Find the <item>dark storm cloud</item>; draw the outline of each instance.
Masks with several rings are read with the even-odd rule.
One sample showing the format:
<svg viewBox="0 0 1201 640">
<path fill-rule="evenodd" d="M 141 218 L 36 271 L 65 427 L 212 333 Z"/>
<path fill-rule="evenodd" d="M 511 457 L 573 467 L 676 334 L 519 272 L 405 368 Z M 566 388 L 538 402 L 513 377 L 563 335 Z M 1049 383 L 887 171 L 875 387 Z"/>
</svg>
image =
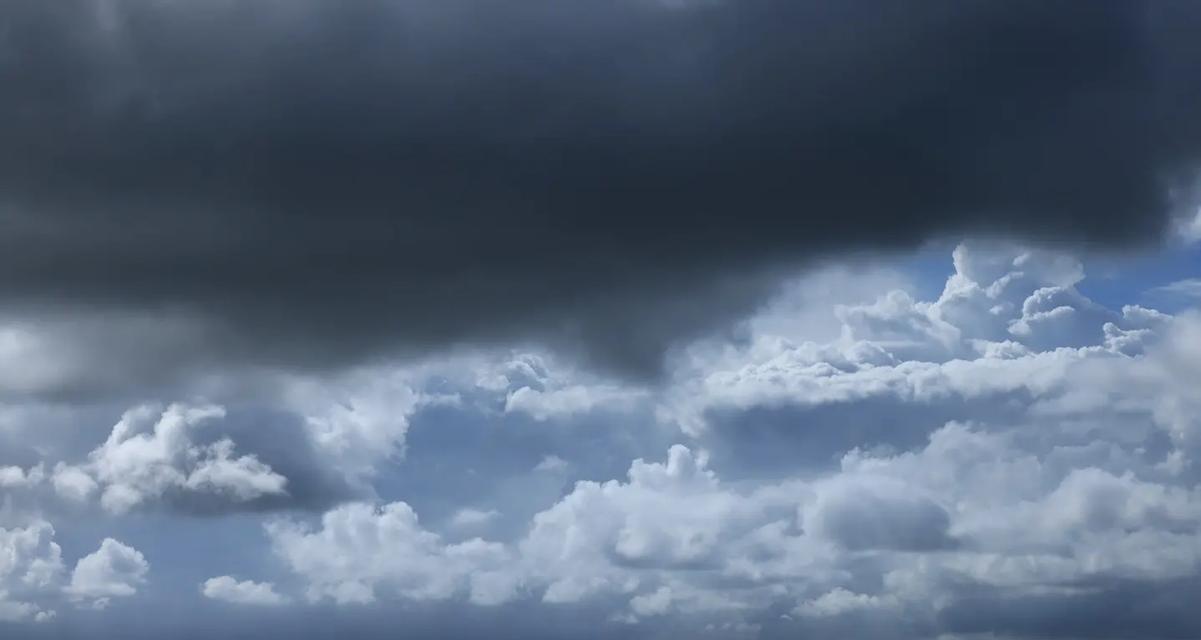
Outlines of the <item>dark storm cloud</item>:
<svg viewBox="0 0 1201 640">
<path fill-rule="evenodd" d="M 204 348 L 267 362 L 322 365 L 394 348 L 413 351 L 504 337 L 530 337 L 578 347 L 605 366 L 653 372 L 664 345 L 745 311 L 770 289 L 773 271 L 837 251 L 902 247 L 945 232 L 992 232 L 1077 242 L 1120 244 L 1154 239 L 1168 223 L 1173 182 L 1187 176 L 1199 148 L 1197 9 L 1191 2 L 961 1 L 831 3 L 794 0 L 666 1 L 439 0 L 271 1 L 9 0 L 0 9 L 0 217 L 0 295 L 8 305 L 96 305 L 200 314 L 222 333 Z"/>
</svg>

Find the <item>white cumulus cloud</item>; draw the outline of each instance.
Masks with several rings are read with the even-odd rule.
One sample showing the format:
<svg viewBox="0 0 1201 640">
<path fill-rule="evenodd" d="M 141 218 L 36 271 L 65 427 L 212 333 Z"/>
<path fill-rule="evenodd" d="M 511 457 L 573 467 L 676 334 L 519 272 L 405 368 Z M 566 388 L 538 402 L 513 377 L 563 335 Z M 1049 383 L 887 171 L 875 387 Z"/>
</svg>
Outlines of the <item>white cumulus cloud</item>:
<svg viewBox="0 0 1201 640">
<path fill-rule="evenodd" d="M 53 615 L 53 611 L 45 608 L 45 603 L 59 587 L 63 576 L 64 568 L 60 547 L 54 540 L 54 528 L 44 520 L 36 519 L 23 525 L 8 528 L 0 527 L 0 622 L 45 619 Z"/>
<path fill-rule="evenodd" d="M 288 599 L 275 591 L 273 583 L 267 582 L 255 582 L 250 580 L 240 581 L 230 576 L 219 576 L 206 580 L 201 586 L 201 591 L 205 597 L 212 599 L 231 603 L 258 606 L 276 606 L 288 603 Z"/>
<path fill-rule="evenodd" d="M 112 513 L 124 513 L 145 503 L 180 493 L 210 494 L 238 502 L 244 502 L 268 495 L 286 494 L 287 480 L 253 455 L 235 456 L 234 443 L 227 438 L 208 444 L 196 444 L 190 432 L 202 423 L 224 417 L 224 410 L 218 406 L 173 404 L 162 410 L 152 405 L 141 406 L 127 411 L 113 428 L 107 440 L 90 454 L 87 462 L 79 465 L 56 465 L 52 483 L 59 494 L 74 500 L 85 500 L 98 489 L 102 506 Z"/>
<path fill-rule="evenodd" d="M 273 548 L 291 570 L 308 581 L 307 597 L 314 602 L 327 599 L 344 604 L 373 602 L 377 597 L 378 587 L 414 600 L 441 600 L 463 593 L 479 604 L 497 604 L 511 599 L 518 585 L 503 570 L 512 560 L 503 545 L 476 538 L 455 544 L 446 544 L 438 535 L 422 528 L 414 511 L 404 502 L 395 502 L 378 507 L 363 503 L 346 504 L 324 514 L 319 529 L 313 530 L 288 520 L 273 521 L 267 528 Z"/>
<path fill-rule="evenodd" d="M 78 605 L 99 609 L 106 608 L 112 599 L 133 596 L 145 581 L 150 566 L 140 551 L 111 538 L 105 538 L 98 550 L 80 559 L 73 570 L 66 592 Z"/>
</svg>

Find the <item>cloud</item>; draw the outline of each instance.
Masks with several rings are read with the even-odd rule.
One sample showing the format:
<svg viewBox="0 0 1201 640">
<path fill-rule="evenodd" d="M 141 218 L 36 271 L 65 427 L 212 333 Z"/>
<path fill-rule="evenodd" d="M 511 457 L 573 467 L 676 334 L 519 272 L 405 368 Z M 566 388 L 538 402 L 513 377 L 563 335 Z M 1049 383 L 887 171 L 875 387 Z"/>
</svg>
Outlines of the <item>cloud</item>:
<svg viewBox="0 0 1201 640">
<path fill-rule="evenodd" d="M 567 461 L 553 454 L 544 457 L 533 469 L 535 472 L 556 473 L 566 470 L 570 465 Z"/>
<path fill-rule="evenodd" d="M 64 569 L 60 547 L 54 540 L 54 529 L 48 522 L 39 519 L 22 526 L 8 528 L 0 527 L 0 622 L 46 619 L 54 614 L 53 610 L 43 609 L 43 604 L 59 587 Z"/>
<path fill-rule="evenodd" d="M 467 528 L 477 527 L 485 525 L 499 517 L 500 513 L 494 509 L 486 510 L 482 510 L 470 508 L 464 508 L 455 513 L 451 520 L 451 524 L 456 527 Z"/>
<path fill-rule="evenodd" d="M 1173 282 L 1169 284 L 1154 288 L 1149 293 L 1159 296 L 1169 296 L 1175 298 L 1182 298 L 1191 301 L 1201 299 L 1201 278 L 1190 278 Z"/>
<path fill-rule="evenodd" d="M 340 604 L 364 604 L 376 600 L 379 588 L 415 600 L 441 600 L 466 592 L 473 602 L 484 605 L 499 604 L 513 597 L 518 584 L 497 570 L 509 562 L 508 551 L 501 545 L 476 538 L 455 544 L 444 543 L 438 535 L 424 529 L 418 522 L 415 512 L 404 502 L 396 502 L 377 507 L 363 503 L 348 503 L 324 514 L 319 529 L 312 531 L 297 523 L 281 520 L 269 524 L 266 529 L 274 551 L 290 569 L 308 581 L 307 597 L 310 601 L 331 600 Z"/>
<path fill-rule="evenodd" d="M 196 318 L 176 310 L 99 310 L 66 312 L 61 309 L 7 305 L 0 315 L 0 361 L 5 367 L 0 376 L 0 397 L 13 402 L 37 398 L 57 402 L 106 399 L 122 394 L 143 397 L 156 391 L 209 375 L 218 362 L 195 347 L 212 340 L 211 330 Z M 98 376 L 96 371 L 106 371 L 108 375 Z M 173 366 L 186 361 L 187 367 Z"/>
<path fill-rule="evenodd" d="M 569 416 L 578 413 L 585 413 L 599 406 L 609 410 L 621 410 L 622 406 L 642 394 L 630 392 L 611 387 L 581 386 L 550 390 L 540 390 L 525 386 L 509 394 L 505 406 L 506 412 L 520 412 L 528 414 L 538 421 L 545 421 L 552 418 Z"/>
<path fill-rule="evenodd" d="M 753 337 L 749 348 L 715 358 L 698 357 L 664 403 L 664 411 L 694 432 L 705 432 L 707 420 L 722 411 L 791 406 L 851 405 L 872 400 L 894 400 L 906 405 L 936 405 L 955 399 L 980 402 L 1018 393 L 1041 395 L 1061 385 L 1080 361 L 1122 363 L 1126 355 L 1139 353 L 1166 323 L 1169 316 L 1131 305 L 1118 313 L 1097 305 L 1074 287 L 1084 277 L 1080 263 L 1062 254 L 993 243 L 961 244 L 955 251 L 955 270 L 937 301 L 918 301 L 902 290 L 891 291 L 870 303 L 835 307 L 843 328 L 840 338 L 827 343 L 795 342 L 766 335 Z"/>
<path fill-rule="evenodd" d="M 105 538 L 97 551 L 80 559 L 76 565 L 65 591 L 78 605 L 98 609 L 106 608 L 112 599 L 133 596 L 145 579 L 150 567 L 141 552 L 112 538 Z"/>
<path fill-rule="evenodd" d="M 854 593 L 840 587 L 832 590 L 814 599 L 800 604 L 793 612 L 798 615 L 812 617 L 825 617 L 842 615 L 850 612 L 892 607 L 896 605 L 895 597 L 883 596 L 876 596 Z"/>
<path fill-rule="evenodd" d="M 310 601 L 331 600 L 342 605 L 365 604 L 386 597 L 423 602 L 457 598 L 481 605 L 502 604 L 532 596 L 549 605 L 586 602 L 597 597 L 624 596 L 635 619 L 663 615 L 671 611 L 725 611 L 747 606 L 682 578 L 692 574 L 729 569 L 763 544 L 758 538 L 773 539 L 781 533 L 777 523 L 793 520 L 806 491 L 793 484 L 765 488 L 746 495 L 722 486 L 700 455 L 676 445 L 663 463 L 636 461 L 629 467 L 628 482 L 580 482 L 559 502 L 535 516 L 530 532 L 514 546 L 477 538 L 450 545 L 420 525 L 411 507 L 399 502 L 377 506 L 354 502 L 327 512 L 316 530 L 288 520 L 277 520 L 266 528 L 272 547 L 293 573 L 305 580 Z M 831 547 L 817 541 L 812 561 L 821 564 L 816 555 Z M 818 576 L 816 566 L 806 568 Z"/>
<path fill-rule="evenodd" d="M 67 465 L 61 462 L 55 465 L 52 481 L 55 492 L 59 495 L 72 501 L 83 502 L 89 499 L 99 486 L 96 480 L 87 472 L 79 467 Z"/>
<path fill-rule="evenodd" d="M 39 484 L 45 479 L 45 474 L 44 465 L 40 464 L 24 469 L 18 466 L 0 466 L 0 488 L 8 489 L 21 488 L 28 488 Z"/>
<path fill-rule="evenodd" d="M 122 482 L 138 488 L 144 505 L 179 505 L 207 496 L 220 502 L 222 514 L 276 493 L 241 501 L 236 490 L 286 472 L 289 492 L 309 464 L 353 478 L 364 491 L 347 503 L 325 502 L 319 520 L 304 512 L 271 517 L 263 532 L 277 562 L 255 569 L 242 564 L 200 586 L 217 599 L 286 599 L 272 585 L 295 583 L 300 606 L 276 613 L 319 616 L 332 625 L 393 624 L 392 611 L 495 630 L 529 618 L 545 623 L 547 636 L 592 625 L 624 637 L 655 637 L 665 632 L 723 637 L 940 637 L 993 632 L 1025 637 L 1189 637 L 1201 624 L 1191 604 L 1201 573 L 1201 390 L 1201 317 L 1189 312 L 1172 316 L 1142 307 L 1109 308 L 1091 300 L 1082 262 L 1064 253 L 997 242 L 971 242 L 956 248 L 945 286 L 925 296 L 899 278 L 869 271 L 859 290 L 805 298 L 826 303 L 824 320 L 814 311 L 790 325 L 787 302 L 774 302 L 730 336 L 710 337 L 672 355 L 670 375 L 652 386 L 611 380 L 534 349 L 470 352 L 438 361 L 371 365 L 334 376 L 282 374 L 282 393 L 259 397 L 260 411 L 191 405 L 131 410 L 109 439 L 121 481 L 98 474 L 98 452 L 78 466 L 18 457 L 0 473 L 18 501 L 50 491 L 87 500 Z M 514 391 L 577 389 L 592 398 L 593 387 L 635 393 L 543 417 L 505 409 Z M 22 593 L 0 578 L 14 616 L 30 622 L 64 595 L 84 606 L 104 606 L 110 595 L 79 596 L 54 584 Z M 244 420 L 257 428 L 236 431 L 238 446 L 266 468 L 244 463 L 221 433 Z M 169 512 L 100 520 L 116 528 L 178 514 Z M 252 514 L 204 525 L 242 532 Z M 311 447 L 313 459 L 282 456 L 278 447 Z M 253 569 L 264 583 L 231 578 Z"/>
<path fill-rule="evenodd" d="M 123 513 L 149 502 L 191 495 L 217 496 L 235 503 L 247 503 L 264 496 L 286 494 L 287 480 L 252 455 L 234 456 L 234 443 L 226 437 L 206 445 L 195 444 L 189 432 L 203 422 L 225 417 L 224 409 L 214 406 L 193 406 L 174 404 L 164 409 L 147 405 L 128 410 L 113 428 L 106 442 L 91 452 L 86 463 L 74 466 L 61 464 L 56 466 L 53 478 L 54 487 L 63 497 L 83 501 L 99 488 L 101 506 L 113 513 Z"/>
<path fill-rule="evenodd" d="M 851 550 L 889 549 L 903 551 L 931 551 L 950 547 L 954 544 L 948 535 L 950 516 L 944 508 L 929 497 L 916 492 L 913 487 L 888 478 L 867 476 L 848 478 L 841 477 L 818 488 L 816 501 L 804 511 L 804 527 Z"/>
<path fill-rule="evenodd" d="M 1178 224 L 1176 231 L 1178 236 L 1187 243 L 1190 244 L 1201 242 L 1201 209 L 1194 216 L 1181 219 Z"/>
<path fill-rule="evenodd" d="M 776 287 L 778 269 L 846 250 L 905 248 L 946 233 L 980 232 L 1089 243 L 1124 244 L 1159 239 L 1173 222 L 1172 188 L 1196 162 L 1200 130 L 1192 88 L 1201 52 L 1182 26 L 1197 22 L 1192 4 L 1019 2 L 929 3 L 904 7 L 882 0 L 841 7 L 786 0 L 668 3 L 633 0 L 565 4 L 551 0 L 496 5 L 469 0 L 365 1 L 351 7 L 315 0 L 263 5 L 19 0 L 8 7 L 9 35 L 0 56 L 8 99 L 0 110 L 0 188 L 6 233 L 0 248 L 0 300 L 45 319 L 169 309 L 183 318 L 184 336 L 136 344 L 104 366 L 67 367 L 72 386 L 122 384 L 148 384 L 200 363 L 326 368 L 392 354 L 430 353 L 456 345 L 532 339 L 582 353 L 608 369 L 645 375 L 659 371 L 663 350 L 749 313 Z"/>
<path fill-rule="evenodd" d="M 0 527 L 0 622 L 46 622 L 56 617 L 56 611 L 50 607 L 65 596 L 79 607 L 103 609 L 115 598 L 133 596 L 144 580 L 150 566 L 140 552 L 111 538 L 105 538 L 96 551 L 79 559 L 67 581 L 61 547 L 54 540 L 56 531 L 50 523 L 35 517 L 22 526 Z"/>
<path fill-rule="evenodd" d="M 348 476 L 359 479 L 370 476 L 379 462 L 403 457 L 410 416 L 430 400 L 414 388 L 415 382 L 408 377 L 413 374 L 403 368 L 382 368 L 351 371 L 335 380 L 298 378 L 286 386 L 283 403 L 292 411 L 303 417 L 309 437 L 317 448 Z"/>
<path fill-rule="evenodd" d="M 250 580 L 239 581 L 230 576 L 220 576 L 206 580 L 201 586 L 201 591 L 205 597 L 231 603 L 258 606 L 276 606 L 288 603 L 287 598 L 275 592 L 273 583 L 258 583 Z"/>
<path fill-rule="evenodd" d="M 771 491 L 747 497 L 722 486 L 702 455 L 695 454 L 683 445 L 672 446 L 665 463 L 634 462 L 628 471 L 628 482 L 578 482 L 572 491 L 553 506 L 535 515 L 530 533 L 520 543 L 523 559 L 532 574 L 532 580 L 544 585 L 543 601 L 551 603 L 573 602 L 603 593 L 626 593 L 638 589 L 635 567 L 651 570 L 685 570 L 719 566 L 734 540 L 759 526 L 769 524 L 773 508 L 786 514 L 796 508 L 798 496 Z"/>
<path fill-rule="evenodd" d="M 631 598 L 630 605 L 633 612 L 640 616 L 647 617 L 664 614 L 669 611 L 672 601 L 672 590 L 668 587 L 664 586 L 651 593 L 637 596 Z"/>
<path fill-rule="evenodd" d="M 1197 346 L 1201 320 L 1187 313 L 1174 317 L 1133 305 L 1110 311 L 1082 294 L 1083 266 L 1066 254 L 996 243 L 971 243 L 954 251 L 954 272 L 933 301 L 895 292 L 832 310 L 839 327 L 828 342 L 803 342 L 771 334 L 777 323 L 754 323 L 736 342 L 699 344 L 682 353 L 668 383 L 624 411 L 632 424 L 680 417 L 685 430 L 663 458 L 632 461 L 623 479 L 577 482 L 533 516 L 527 530 L 511 540 L 473 541 L 492 553 L 445 565 L 438 583 L 421 568 L 453 547 L 419 526 L 409 505 L 334 510 L 317 530 L 284 528 L 293 538 L 271 532 L 272 543 L 319 599 L 369 600 L 387 593 L 414 600 L 472 598 L 473 561 L 503 588 L 505 602 L 607 611 L 610 619 L 652 636 L 658 620 L 721 634 L 752 626 L 768 637 L 901 635 L 912 638 L 1007 629 L 1018 637 L 1040 637 L 1089 628 L 1070 611 L 1124 598 L 1152 598 L 1201 573 L 1201 472 L 1195 454 L 1201 433 Z M 752 435 L 764 410 L 780 412 L 779 439 L 770 441 L 786 464 L 766 475 L 729 450 Z M 1196 616 L 1179 600 L 1163 600 L 1163 625 L 1135 625 L 1137 611 L 1110 614 L 1116 628 L 1146 628 L 1151 636 L 1190 627 Z M 501 381 L 475 383 L 498 398 L 547 375 L 526 359 Z M 362 562 L 362 549 L 378 548 L 377 557 L 413 557 L 402 568 Z M 1038 601 L 1058 603 L 1064 616 L 1025 622 Z M 982 601 L 998 603 L 987 626 L 970 615 Z M 720 476 L 710 450 L 732 467 Z M 831 460 L 812 464 L 814 446 Z M 467 393 L 461 408 L 481 402 Z"/>
<path fill-rule="evenodd" d="M 477 539 L 464 543 L 472 554 L 420 528 L 411 509 L 399 502 L 379 508 L 356 504 L 329 512 L 316 532 L 281 523 L 268 530 L 275 547 L 292 569 L 308 581 L 310 598 L 350 603 L 371 602 L 381 589 L 416 601 L 468 596 L 479 604 L 503 602 L 528 591 L 548 606 L 628 597 L 631 622 L 684 611 L 703 617 L 736 615 L 793 597 L 794 614 L 810 620 L 868 612 L 910 624 L 958 606 L 979 590 L 996 590 L 1004 598 L 1095 593 L 1116 581 L 1159 582 L 1190 577 L 1201 567 L 1201 492 L 1175 483 L 1174 476 L 1110 441 L 1087 445 L 1060 443 L 1030 450 L 1021 430 L 992 432 L 952 423 L 934 432 L 924 448 L 891 456 L 849 451 L 836 474 L 810 482 L 797 479 L 757 486 L 747 494 L 727 487 L 687 447 L 673 447 L 664 463 L 634 462 L 627 482 L 581 482 L 560 502 L 536 516 L 531 530 L 515 549 Z M 503 597 L 487 598 L 480 590 L 495 580 Z"/>
</svg>

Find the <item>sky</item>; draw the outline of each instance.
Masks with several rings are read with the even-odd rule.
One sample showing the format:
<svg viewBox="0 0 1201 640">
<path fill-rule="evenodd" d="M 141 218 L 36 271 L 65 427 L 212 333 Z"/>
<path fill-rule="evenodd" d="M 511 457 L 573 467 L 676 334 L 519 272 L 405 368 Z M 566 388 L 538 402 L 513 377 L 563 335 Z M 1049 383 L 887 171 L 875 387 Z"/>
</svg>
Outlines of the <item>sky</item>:
<svg viewBox="0 0 1201 640">
<path fill-rule="evenodd" d="M 850 638 L 971 640 L 1201 637 L 1201 50 L 1201 6 L 1189 1 L 961 0 L 822 2 L 804 0 L 9 0 L 0 7 L 0 615 L 0 638 Z"/>
</svg>

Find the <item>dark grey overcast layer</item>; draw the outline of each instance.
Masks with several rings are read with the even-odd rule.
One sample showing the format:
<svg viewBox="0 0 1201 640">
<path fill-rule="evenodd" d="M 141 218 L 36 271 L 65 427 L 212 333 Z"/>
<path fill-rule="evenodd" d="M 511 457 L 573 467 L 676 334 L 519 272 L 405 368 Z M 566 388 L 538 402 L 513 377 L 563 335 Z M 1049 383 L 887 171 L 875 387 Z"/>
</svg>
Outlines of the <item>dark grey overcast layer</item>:
<svg viewBox="0 0 1201 640">
<path fill-rule="evenodd" d="M 60 304 L 151 310 L 171 306 L 209 319 L 232 352 L 260 361 L 320 365 L 392 348 L 411 351 L 502 337 L 531 337 L 577 346 L 610 367 L 651 372 L 664 344 L 749 308 L 772 283 L 763 274 L 837 250 L 901 247 L 944 233 L 991 232 L 1069 242 L 1117 244 L 1154 241 L 1169 222 L 1171 185 L 1192 174 L 1201 144 L 1201 46 L 1195 42 L 1201 8 L 1196 2 L 886 1 L 425 0 L 150 2 L 139 0 L 7 0 L 0 9 L 0 294 L 5 305 Z"/>
</svg>

